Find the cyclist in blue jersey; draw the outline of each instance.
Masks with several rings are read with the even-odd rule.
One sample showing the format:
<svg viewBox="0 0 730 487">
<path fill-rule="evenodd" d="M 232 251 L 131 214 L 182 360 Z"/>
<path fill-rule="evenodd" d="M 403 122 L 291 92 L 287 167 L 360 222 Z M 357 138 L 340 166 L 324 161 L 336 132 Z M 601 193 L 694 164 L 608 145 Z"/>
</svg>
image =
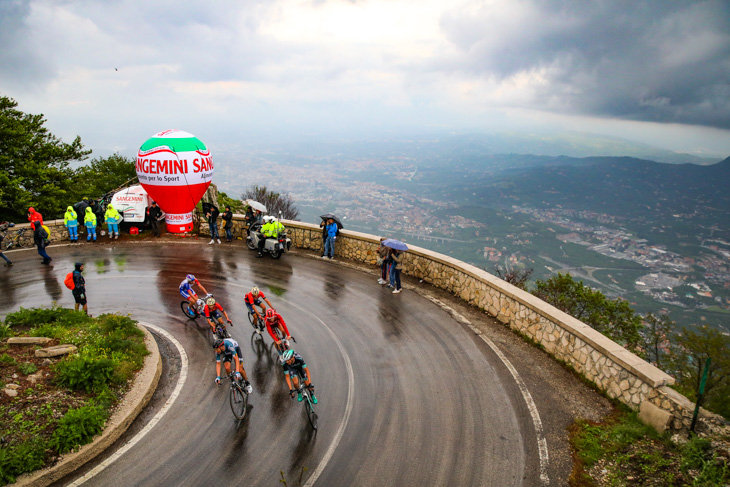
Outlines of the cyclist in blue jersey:
<svg viewBox="0 0 730 487">
<path fill-rule="evenodd" d="M 252 388 L 247 378 L 246 372 L 241 362 L 242 358 L 240 347 L 236 341 L 232 339 L 216 339 L 212 346 L 216 352 L 216 370 L 217 376 L 215 380 L 216 384 L 220 386 L 221 378 L 221 359 L 223 360 L 226 373 L 231 374 L 231 361 L 235 361 L 237 379 L 241 375 L 244 380 L 244 388 L 248 394 L 252 394 Z"/>
<path fill-rule="evenodd" d="M 306 364 L 300 354 L 296 353 L 293 349 L 289 349 L 284 352 L 282 357 L 285 379 L 290 390 L 290 395 L 292 399 L 296 391 L 298 400 L 302 402 L 302 395 L 299 384 L 298 374 L 305 378 L 305 384 L 310 392 L 312 401 L 316 405 L 318 401 L 314 393 L 314 386 L 311 382 L 311 376 Z"/>
<path fill-rule="evenodd" d="M 197 285 L 199 286 L 203 293 L 208 294 L 206 290 L 202 284 L 196 279 L 194 275 L 188 274 L 184 280 L 180 283 L 179 288 L 180 294 L 191 303 L 192 306 L 197 306 L 197 295 L 194 290 L 192 286 Z"/>
</svg>

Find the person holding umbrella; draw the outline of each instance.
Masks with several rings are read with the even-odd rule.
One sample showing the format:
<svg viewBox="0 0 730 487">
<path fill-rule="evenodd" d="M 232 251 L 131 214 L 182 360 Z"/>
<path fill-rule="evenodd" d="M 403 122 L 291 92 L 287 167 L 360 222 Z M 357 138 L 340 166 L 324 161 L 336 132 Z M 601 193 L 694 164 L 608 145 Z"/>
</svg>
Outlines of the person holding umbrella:
<svg viewBox="0 0 730 487">
<path fill-rule="evenodd" d="M 337 225 L 331 217 L 327 223 L 326 228 L 327 238 L 325 241 L 325 255 L 322 256 L 322 258 L 326 258 L 333 259 L 334 255 L 335 242 L 338 229 Z"/>
<path fill-rule="evenodd" d="M 408 250 L 407 245 L 403 242 L 393 239 L 385 239 L 381 244 L 392 249 L 390 256 L 391 261 L 392 259 L 391 278 L 393 279 L 395 288 L 392 294 L 397 294 L 401 292 L 402 288 L 401 286 L 400 275 L 402 268 L 402 262 L 403 256 L 402 252 Z"/>
</svg>

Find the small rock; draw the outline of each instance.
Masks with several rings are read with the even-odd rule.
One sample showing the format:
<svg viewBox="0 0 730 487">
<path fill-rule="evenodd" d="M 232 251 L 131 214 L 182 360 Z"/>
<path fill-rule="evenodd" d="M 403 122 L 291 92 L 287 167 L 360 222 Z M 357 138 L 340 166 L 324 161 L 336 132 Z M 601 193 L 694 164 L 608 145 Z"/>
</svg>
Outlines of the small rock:
<svg viewBox="0 0 730 487">
<path fill-rule="evenodd" d="M 18 394 L 17 390 L 11 389 L 7 389 L 6 387 L 3 392 L 7 395 L 11 397 L 16 397 Z"/>
<path fill-rule="evenodd" d="M 20 385 L 12 383 L 11 384 L 7 384 L 5 387 L 8 389 L 16 390 L 20 388 Z"/>
<path fill-rule="evenodd" d="M 13 337 L 8 339 L 7 343 L 12 345 L 16 345 L 39 344 L 44 345 L 53 340 L 51 338 L 43 337 Z"/>
<path fill-rule="evenodd" d="M 76 353 L 77 347 L 71 344 L 62 344 L 64 345 L 59 345 L 42 349 L 35 350 L 35 357 L 51 357 L 63 355 L 71 353 Z"/>
<path fill-rule="evenodd" d="M 50 358 L 46 358 L 42 361 L 42 365 L 47 366 L 53 364 L 53 362 Z"/>
</svg>

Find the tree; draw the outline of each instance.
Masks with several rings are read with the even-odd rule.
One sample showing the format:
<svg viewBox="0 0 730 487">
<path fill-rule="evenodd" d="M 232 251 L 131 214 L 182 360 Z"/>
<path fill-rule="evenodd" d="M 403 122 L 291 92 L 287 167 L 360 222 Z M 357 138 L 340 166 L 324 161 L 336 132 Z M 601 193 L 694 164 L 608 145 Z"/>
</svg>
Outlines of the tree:
<svg viewBox="0 0 730 487">
<path fill-rule="evenodd" d="M 641 319 L 630 307 L 627 301 L 620 298 L 610 300 L 598 290 L 594 290 L 585 285 L 580 281 L 576 281 L 568 274 L 559 273 L 546 281 L 537 280 L 535 289 L 531 293 L 585 323 L 630 350 L 638 351 L 642 342 L 640 333 Z"/>
<path fill-rule="evenodd" d="M 527 290 L 527 282 L 535 270 L 531 268 L 514 267 L 509 265 L 503 268 L 499 265 L 494 268 L 497 274 L 497 276 L 509 283 L 523 290 Z"/>
<path fill-rule="evenodd" d="M 676 380 L 676 389 L 692 400 L 697 400 L 700 384 L 707 357 L 711 359 L 704 395 L 707 408 L 722 414 L 726 417 L 730 416 L 730 400 L 728 394 L 730 390 L 730 337 L 711 327 L 705 325 L 694 329 L 683 327 L 680 332 L 672 336 L 672 350 L 670 360 L 671 371 Z"/>
<path fill-rule="evenodd" d="M 63 142 L 48 131 L 44 126 L 46 121 L 42 114 L 36 115 L 26 114 L 16 108 L 18 103 L 10 97 L 0 96 L 0 166 L 3 170 L 0 174 L 0 219 L 22 221 L 26 219 L 27 208 L 33 206 L 47 218 L 55 218 L 62 215 L 74 190 L 74 172 L 70 167 L 70 162 L 85 160 L 91 151 L 85 150 L 78 135 L 70 145 Z"/>
<path fill-rule="evenodd" d="M 78 168 L 77 173 L 78 188 L 77 197 L 77 201 L 84 197 L 98 198 L 105 194 L 115 190 L 126 183 L 136 183 L 137 177 L 135 164 L 135 160 L 116 153 L 106 158 L 99 157 L 92 160 L 89 165 Z"/>
<path fill-rule="evenodd" d="M 290 220 L 296 220 L 298 216 L 299 212 L 290 196 L 270 191 L 264 186 L 254 185 L 243 192 L 241 196 L 242 201 L 249 199 L 257 201 L 265 205 L 269 214 L 276 216 L 281 215 L 282 218 Z"/>
<path fill-rule="evenodd" d="M 670 352 L 670 336 L 676 325 L 667 314 L 657 316 L 652 313 L 648 313 L 643 319 L 644 328 L 642 330 L 645 344 L 646 360 L 656 365 L 658 368 L 662 368 L 664 360 Z"/>
</svg>

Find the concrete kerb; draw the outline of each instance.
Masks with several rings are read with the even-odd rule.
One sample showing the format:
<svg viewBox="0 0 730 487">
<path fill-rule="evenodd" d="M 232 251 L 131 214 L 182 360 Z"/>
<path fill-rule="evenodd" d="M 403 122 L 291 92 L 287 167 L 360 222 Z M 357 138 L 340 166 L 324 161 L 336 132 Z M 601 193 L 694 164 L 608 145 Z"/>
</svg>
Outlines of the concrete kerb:
<svg viewBox="0 0 730 487">
<path fill-rule="evenodd" d="M 102 433 L 93 442 L 83 446 L 77 451 L 64 455 L 60 461 L 52 467 L 20 476 L 13 486 L 45 487 L 74 471 L 101 453 L 115 442 L 129 427 L 134 420 L 151 399 L 157 387 L 162 371 L 162 359 L 155 339 L 141 321 L 138 326 L 145 334 L 145 344 L 150 353 L 145 359 L 143 367 L 137 375 L 131 388 L 126 395 L 121 405 L 108 420 Z"/>
</svg>

